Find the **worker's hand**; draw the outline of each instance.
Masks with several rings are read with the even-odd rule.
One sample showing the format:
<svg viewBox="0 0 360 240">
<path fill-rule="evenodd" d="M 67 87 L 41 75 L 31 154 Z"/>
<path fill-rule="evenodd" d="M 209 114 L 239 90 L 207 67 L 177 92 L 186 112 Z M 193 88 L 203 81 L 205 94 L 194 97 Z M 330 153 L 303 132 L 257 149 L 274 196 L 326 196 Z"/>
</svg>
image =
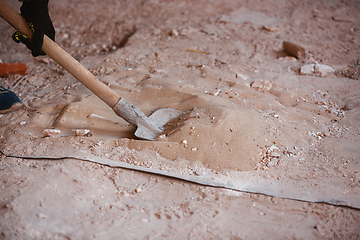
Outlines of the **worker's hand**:
<svg viewBox="0 0 360 240">
<path fill-rule="evenodd" d="M 24 17 L 33 33 L 32 40 L 30 41 L 29 37 L 19 32 L 15 32 L 12 37 L 14 41 L 18 43 L 21 42 L 27 46 L 31 51 L 34 57 L 41 55 L 46 55 L 41 49 L 43 44 L 44 33 L 53 40 L 55 39 L 55 30 L 54 28 L 48 12 L 48 4 L 49 0 L 24 0 L 21 9 L 20 7 L 21 15 Z"/>
</svg>

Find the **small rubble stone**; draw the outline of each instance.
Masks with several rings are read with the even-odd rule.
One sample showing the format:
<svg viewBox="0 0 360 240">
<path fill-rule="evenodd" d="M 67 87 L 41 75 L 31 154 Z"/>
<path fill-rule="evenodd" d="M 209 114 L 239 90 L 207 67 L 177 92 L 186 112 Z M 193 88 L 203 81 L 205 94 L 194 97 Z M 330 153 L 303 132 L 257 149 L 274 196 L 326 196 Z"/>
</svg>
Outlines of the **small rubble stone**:
<svg viewBox="0 0 360 240">
<path fill-rule="evenodd" d="M 43 131 L 43 135 L 46 137 L 54 137 L 60 134 L 61 132 L 60 130 L 56 129 L 44 129 Z"/>
<path fill-rule="evenodd" d="M 262 92 L 266 92 L 270 90 L 272 88 L 273 84 L 273 82 L 272 81 L 262 80 L 256 80 L 254 81 L 249 85 L 253 88 L 257 90 Z"/>
<path fill-rule="evenodd" d="M 331 73 L 335 72 L 335 70 L 331 67 L 327 65 L 322 64 L 312 63 L 313 64 L 308 64 L 301 67 L 300 70 L 300 74 L 303 75 L 307 75 L 318 74 L 321 76 L 325 76 Z"/>
<path fill-rule="evenodd" d="M 314 73 L 315 71 L 315 64 L 309 64 L 302 66 L 300 69 L 300 74 L 303 75 L 310 75 Z"/>
<path fill-rule="evenodd" d="M 76 136 L 86 136 L 92 133 L 90 131 L 89 129 L 72 129 L 72 133 Z"/>
<path fill-rule="evenodd" d="M 321 75 L 319 76 L 325 76 L 331 73 L 335 72 L 335 70 L 331 67 L 326 65 L 320 64 L 315 64 L 314 69 L 316 74 L 317 73 Z"/>
<path fill-rule="evenodd" d="M 346 103 L 341 109 L 341 110 L 346 111 L 348 111 L 354 109 L 354 107 L 352 103 Z"/>
<path fill-rule="evenodd" d="M 284 41 L 283 43 L 283 47 L 285 51 L 293 56 L 294 56 L 299 59 L 304 59 L 306 56 L 306 52 L 305 48 L 301 46 L 291 42 Z"/>
</svg>

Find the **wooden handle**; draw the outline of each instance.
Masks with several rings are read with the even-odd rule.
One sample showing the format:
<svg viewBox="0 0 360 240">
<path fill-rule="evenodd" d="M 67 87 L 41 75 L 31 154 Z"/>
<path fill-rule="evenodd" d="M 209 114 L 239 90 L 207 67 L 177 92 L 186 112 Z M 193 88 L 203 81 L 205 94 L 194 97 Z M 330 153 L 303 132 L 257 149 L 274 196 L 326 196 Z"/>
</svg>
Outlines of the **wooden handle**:
<svg viewBox="0 0 360 240">
<path fill-rule="evenodd" d="M 87 69 L 53 41 L 45 35 L 42 50 L 50 57 L 66 70 L 79 81 L 83 84 L 96 95 L 108 105 L 112 108 L 116 105 L 120 98 L 116 93 L 112 91 L 109 87 L 100 81 Z M 32 33 L 27 24 L 26 20 L 6 3 L 2 0 L 0 0 L 0 13 L 1 17 L 19 31 L 27 35 L 31 38 Z"/>
<path fill-rule="evenodd" d="M 120 98 L 116 93 L 112 91 L 109 87 L 97 79 L 92 73 L 76 60 L 49 38 L 45 34 L 42 50 L 50 57 L 66 70 L 79 81 L 83 84 L 103 101 L 112 108 L 116 105 Z"/>
</svg>

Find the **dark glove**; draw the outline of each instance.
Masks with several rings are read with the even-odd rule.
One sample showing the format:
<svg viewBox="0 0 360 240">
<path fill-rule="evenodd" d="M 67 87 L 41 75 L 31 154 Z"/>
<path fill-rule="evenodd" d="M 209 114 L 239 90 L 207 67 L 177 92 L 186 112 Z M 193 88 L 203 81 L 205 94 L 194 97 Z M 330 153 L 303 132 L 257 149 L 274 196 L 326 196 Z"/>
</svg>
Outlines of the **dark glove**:
<svg viewBox="0 0 360 240">
<path fill-rule="evenodd" d="M 30 41 L 29 37 L 19 32 L 15 32 L 12 37 L 14 41 L 18 43 L 21 42 L 26 45 L 28 49 L 30 49 L 34 57 L 41 55 L 47 55 L 41 50 L 43 43 L 44 33 L 53 40 L 55 40 L 55 30 L 54 28 L 48 12 L 48 4 L 49 0 L 24 0 L 21 9 L 20 7 L 21 15 L 24 17 L 33 33 L 32 40 Z"/>
</svg>

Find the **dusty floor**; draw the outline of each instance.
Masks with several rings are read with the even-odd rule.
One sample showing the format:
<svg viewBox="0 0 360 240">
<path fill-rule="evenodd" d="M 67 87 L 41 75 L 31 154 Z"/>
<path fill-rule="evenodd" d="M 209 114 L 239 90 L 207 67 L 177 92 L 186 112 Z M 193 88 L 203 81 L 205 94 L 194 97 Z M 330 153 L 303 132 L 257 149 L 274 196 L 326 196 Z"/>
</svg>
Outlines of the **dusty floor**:
<svg viewBox="0 0 360 240">
<path fill-rule="evenodd" d="M 114 0 L 92 1 L 63 0 L 50 2 L 50 14 L 57 32 L 56 42 L 84 65 L 98 78 L 149 115 L 154 110 L 167 106 L 186 112 L 166 125 L 165 133 L 152 142 L 133 138 L 134 128 L 118 117 L 105 105 L 52 60 L 46 57 L 33 58 L 24 46 L 15 44 L 10 37 L 14 30 L 4 21 L 0 21 L 0 58 L 2 62 L 26 62 L 28 69 L 26 77 L 12 76 L 0 79 L 2 87 L 13 88 L 25 105 L 20 110 L 0 117 L 0 178 L 0 239 L 295 239 L 360 239 L 360 150 L 360 92 L 359 70 L 360 60 L 360 6 L 356 0 L 330 1 L 247 1 L 243 0 L 203 1 Z M 136 166 L 188 176 L 233 180 L 245 178 L 261 179 L 276 187 L 292 182 L 293 190 L 286 189 L 286 199 L 272 188 L 266 195 L 206 186 L 172 178 L 75 159 L 70 156 L 88 159 L 108 159 Z M 282 41 L 294 42 L 305 48 L 307 56 L 302 59 L 294 58 L 283 50 Z M 54 137 L 44 137 L 44 129 L 58 129 L 62 132 Z M 73 129 L 89 129 L 91 133 L 84 136 L 74 136 Z M 327 73 L 320 69 L 326 65 L 335 71 Z M 17 10 L 19 2 L 7 0 Z M 38 157 L 61 157 L 55 161 Z"/>
</svg>

